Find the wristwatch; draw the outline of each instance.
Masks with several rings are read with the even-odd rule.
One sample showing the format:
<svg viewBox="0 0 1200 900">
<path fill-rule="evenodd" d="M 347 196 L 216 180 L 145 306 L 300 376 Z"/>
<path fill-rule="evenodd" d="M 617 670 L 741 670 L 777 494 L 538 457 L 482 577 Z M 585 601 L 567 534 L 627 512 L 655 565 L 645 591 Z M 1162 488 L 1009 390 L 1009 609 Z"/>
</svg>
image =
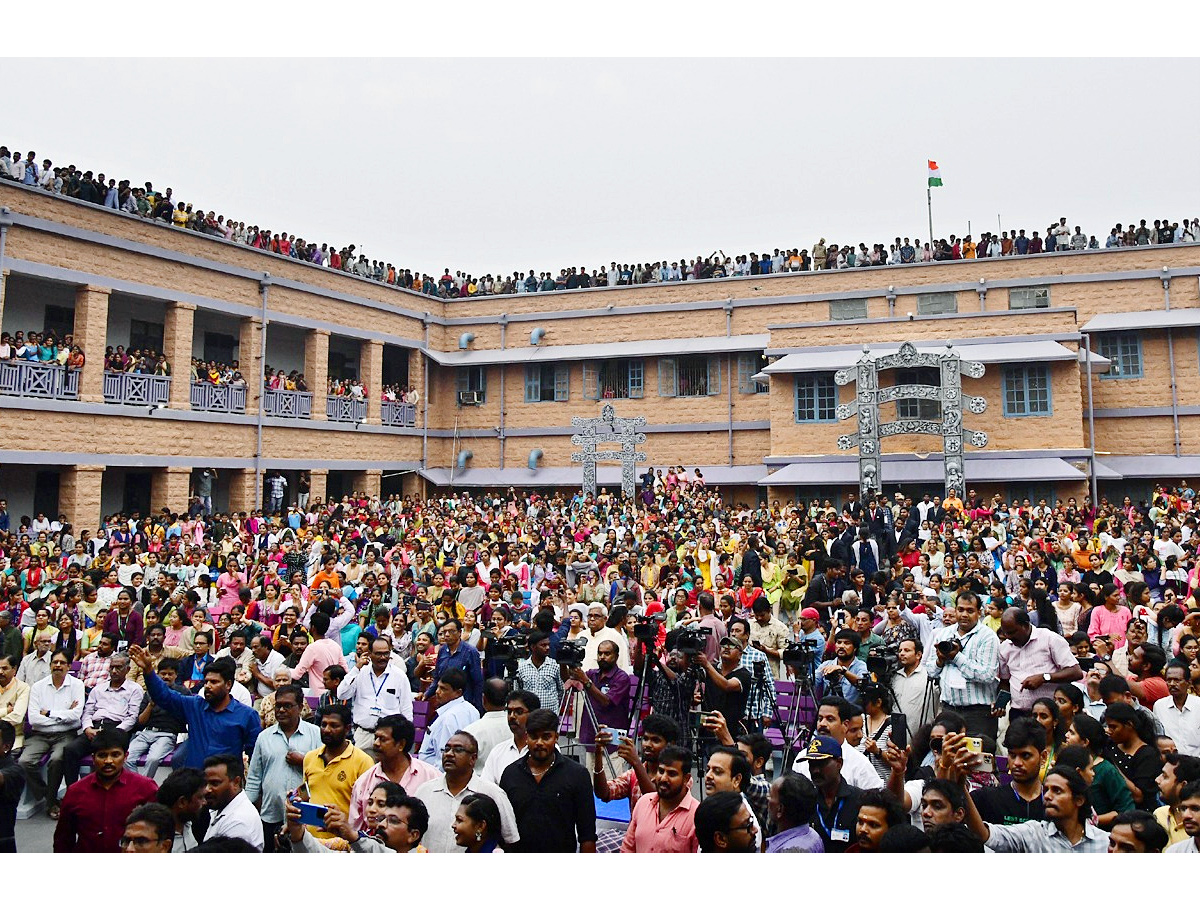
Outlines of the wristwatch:
<svg viewBox="0 0 1200 900">
<path fill-rule="evenodd" d="M 1051 682 L 1051 675 L 1048 673 L 1043 673 L 1043 678 L 1044 682 L 1049 683 Z"/>
</svg>

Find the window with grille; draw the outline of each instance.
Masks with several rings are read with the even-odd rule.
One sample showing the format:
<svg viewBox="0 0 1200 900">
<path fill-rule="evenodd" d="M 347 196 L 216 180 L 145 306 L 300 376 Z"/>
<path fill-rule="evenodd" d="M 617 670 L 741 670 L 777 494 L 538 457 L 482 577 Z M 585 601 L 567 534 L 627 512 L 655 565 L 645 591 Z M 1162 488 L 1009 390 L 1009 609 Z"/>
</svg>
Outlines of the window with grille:
<svg viewBox="0 0 1200 900">
<path fill-rule="evenodd" d="M 863 319 L 868 318 L 868 307 L 867 298 L 851 298 L 847 299 L 838 299 L 829 301 L 830 311 L 830 320 L 837 321 Z"/>
<path fill-rule="evenodd" d="M 699 355 L 677 357 L 660 359 L 658 364 L 659 380 L 659 395 L 665 397 L 698 397 L 719 394 L 721 389 L 721 367 L 719 357 L 711 357 Z"/>
<path fill-rule="evenodd" d="M 1009 366 L 1005 368 L 1003 382 L 1004 404 L 1004 415 L 1008 417 L 1033 416 L 1049 416 L 1051 412 L 1051 393 L 1048 367 L 1043 365 Z"/>
<path fill-rule="evenodd" d="M 754 351 L 739 353 L 738 358 L 738 392 L 744 394 L 767 393 L 770 385 L 753 380 L 753 376 L 759 373 L 768 364 L 765 355 L 760 352 Z"/>
<path fill-rule="evenodd" d="M 795 419 L 797 423 L 830 422 L 836 421 L 836 411 L 838 400 L 837 386 L 834 381 L 833 373 L 807 373 L 797 375 L 795 386 Z"/>
<path fill-rule="evenodd" d="M 569 366 L 564 363 L 541 363 L 527 365 L 525 376 L 525 402 L 566 402 L 569 398 Z"/>
<path fill-rule="evenodd" d="M 644 362 L 640 359 L 621 360 L 583 361 L 583 395 L 585 399 L 597 400 L 606 399 L 641 399 L 644 395 Z"/>
<path fill-rule="evenodd" d="M 918 294 L 917 299 L 917 315 L 936 315 L 957 313 L 957 295 L 953 292 Z"/>
<path fill-rule="evenodd" d="M 940 401 L 927 399 L 901 399 L 896 402 L 897 415 L 898 419 L 940 421 L 942 417 Z M 915 385 L 940 386 L 940 370 L 929 367 L 896 370 L 896 385 Z"/>
<path fill-rule="evenodd" d="M 486 402 L 487 380 L 486 369 L 481 366 L 470 366 L 468 367 L 461 367 L 455 370 L 455 383 L 456 397 L 465 392 L 475 392 L 478 396 L 478 403 Z"/>
<path fill-rule="evenodd" d="M 1110 360 L 1110 371 L 1100 377 L 1104 379 L 1130 379 L 1141 378 L 1143 374 L 1142 351 L 1140 338 L 1136 333 L 1113 332 L 1101 334 L 1097 342 L 1097 352 Z"/>
<path fill-rule="evenodd" d="M 1009 288 L 1009 306 L 1010 310 L 1044 308 L 1050 308 L 1050 287 L 1034 287 L 1030 288 Z"/>
</svg>

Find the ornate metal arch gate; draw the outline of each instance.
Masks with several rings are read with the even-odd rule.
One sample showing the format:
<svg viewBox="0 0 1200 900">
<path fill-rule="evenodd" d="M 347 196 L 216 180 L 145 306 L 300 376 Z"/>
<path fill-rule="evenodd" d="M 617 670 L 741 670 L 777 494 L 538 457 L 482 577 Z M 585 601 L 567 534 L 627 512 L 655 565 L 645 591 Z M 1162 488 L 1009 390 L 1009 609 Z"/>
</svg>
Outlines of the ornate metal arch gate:
<svg viewBox="0 0 1200 900">
<path fill-rule="evenodd" d="M 572 417 L 572 425 L 576 430 L 570 441 L 582 449 L 572 453 L 571 461 L 583 463 L 583 493 L 595 496 L 597 488 L 596 479 L 596 462 L 601 461 L 620 461 L 622 465 L 622 492 L 625 497 L 634 496 L 636 479 L 636 463 L 647 461 L 645 452 L 636 450 L 636 446 L 645 443 L 647 437 L 641 430 L 647 425 L 644 417 L 625 418 L 617 417 L 612 404 L 604 404 L 600 416 L 594 418 Z M 621 450 L 597 451 L 597 443 L 621 443 Z"/>
<path fill-rule="evenodd" d="M 943 439 L 945 490 L 953 489 L 962 497 L 965 488 L 964 441 L 977 449 L 988 444 L 988 434 L 963 427 L 964 400 L 970 413 L 982 414 L 987 408 L 986 398 L 962 394 L 961 377 L 979 378 L 985 374 L 985 366 L 977 361 L 964 363 L 948 343 L 945 351 L 933 352 L 919 351 L 911 342 L 905 342 L 893 354 L 872 358 L 868 346 L 863 347 L 863 356 L 855 365 L 835 372 L 834 380 L 837 386 L 857 382 L 855 400 L 837 407 L 837 419 L 857 418 L 856 433 L 839 436 L 837 444 L 842 451 L 858 446 L 860 494 L 864 498 L 878 492 L 882 485 L 880 440 L 894 435 L 911 434 L 941 435 Z M 905 419 L 883 423 L 878 420 L 881 404 L 901 400 L 932 400 L 941 403 L 941 421 Z M 931 368 L 939 371 L 940 379 L 937 385 L 905 384 L 879 388 L 879 372 L 889 369 L 912 369 Z"/>
</svg>

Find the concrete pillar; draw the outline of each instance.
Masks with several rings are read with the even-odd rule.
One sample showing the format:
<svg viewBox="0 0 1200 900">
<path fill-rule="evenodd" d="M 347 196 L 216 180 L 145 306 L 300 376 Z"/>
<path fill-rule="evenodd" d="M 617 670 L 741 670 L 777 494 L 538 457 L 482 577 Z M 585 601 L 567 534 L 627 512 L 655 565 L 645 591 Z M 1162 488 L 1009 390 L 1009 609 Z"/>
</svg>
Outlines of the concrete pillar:
<svg viewBox="0 0 1200 900">
<path fill-rule="evenodd" d="M 257 415 L 262 392 L 262 381 L 259 374 L 263 347 L 263 329 L 261 320 L 252 318 L 241 319 L 239 331 L 239 369 L 247 384 L 246 415 Z"/>
<path fill-rule="evenodd" d="M 405 474 L 400 476 L 401 485 L 400 492 L 403 496 L 408 496 L 415 495 L 423 499 L 427 496 L 426 489 L 428 482 L 417 473 L 415 472 Z"/>
<path fill-rule="evenodd" d="M 355 493 L 362 493 L 370 497 L 379 495 L 381 490 L 381 482 L 382 470 L 374 469 L 354 473 L 352 489 Z"/>
<path fill-rule="evenodd" d="M 64 467 L 60 477 L 60 511 L 73 525 L 73 532 L 77 535 L 82 529 L 87 529 L 95 533 L 101 522 L 101 503 L 102 481 L 105 465 L 77 465 Z"/>
<path fill-rule="evenodd" d="M 313 394 L 312 413 L 312 420 L 326 420 L 326 401 L 328 386 L 329 330 L 315 329 L 308 332 L 305 339 L 305 377 L 309 387 Z"/>
<path fill-rule="evenodd" d="M 103 380 L 104 358 L 106 347 L 110 289 L 82 285 L 76 292 L 74 334 L 76 342 L 82 349 L 85 355 L 85 363 L 80 376 L 80 400 L 86 402 L 103 402 Z"/>
<path fill-rule="evenodd" d="M 327 483 L 328 469 L 315 469 L 310 471 L 310 504 L 319 501 L 324 501 L 327 496 Z"/>
<path fill-rule="evenodd" d="M 248 469 L 234 469 L 229 474 L 229 507 L 227 512 L 248 512 L 255 508 L 256 474 L 254 468 Z"/>
<path fill-rule="evenodd" d="M 171 302 L 167 304 L 164 322 L 164 353 L 170 365 L 172 377 L 169 407 L 177 409 L 190 409 L 190 387 L 195 305 L 181 302 Z"/>
<path fill-rule="evenodd" d="M 176 513 L 182 514 L 186 512 L 190 495 L 190 477 L 192 471 L 190 467 L 167 467 L 154 469 L 151 478 L 151 513 L 157 516 L 164 507 Z"/>
<path fill-rule="evenodd" d="M 381 403 L 383 368 L 383 342 L 376 340 L 366 340 L 361 343 L 360 358 L 361 378 L 366 388 L 368 397 L 365 424 L 381 425 Z"/>
</svg>

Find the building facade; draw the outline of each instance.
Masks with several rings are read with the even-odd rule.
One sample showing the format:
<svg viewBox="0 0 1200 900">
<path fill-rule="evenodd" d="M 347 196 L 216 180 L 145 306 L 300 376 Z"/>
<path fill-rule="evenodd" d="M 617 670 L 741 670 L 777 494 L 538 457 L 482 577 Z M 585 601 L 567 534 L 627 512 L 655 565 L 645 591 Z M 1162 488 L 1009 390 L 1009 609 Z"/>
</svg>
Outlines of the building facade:
<svg viewBox="0 0 1200 900">
<path fill-rule="evenodd" d="M 904 342 L 956 351 L 987 366 L 985 376 L 963 385 L 989 405 L 965 424 L 990 434 L 988 448 L 966 454 L 968 485 L 986 496 L 1085 498 L 1093 486 L 1109 496 L 1142 492 L 1148 482 L 1200 474 L 1200 245 L 1189 244 L 502 296 L 446 301 L 3 182 L 0 186 L 0 312 L 3 331 L 71 333 L 88 360 L 80 370 L 13 361 L 0 362 L 0 491 L 15 516 L 58 510 L 79 528 L 91 528 L 107 513 L 185 508 L 199 469 L 215 470 L 214 506 L 237 511 L 263 505 L 265 477 L 282 472 L 292 501 L 302 473 L 309 473 L 313 498 L 358 490 L 384 494 L 505 487 L 550 489 L 578 487 L 582 470 L 572 461 L 571 416 L 595 416 L 606 401 L 622 416 L 645 416 L 649 466 L 698 468 L 735 501 L 840 496 L 857 485 L 856 451 L 838 451 L 836 439 L 853 425 L 836 419 L 836 406 L 854 398 L 854 387 L 833 384 L 833 371 Z M 905 434 L 885 439 L 881 475 L 885 489 L 940 492 L 941 438 Z M 171 365 L 170 377 L 104 372 L 105 349 L 116 345 L 159 348 Z M 190 382 L 192 358 L 239 364 L 245 388 Z M 266 367 L 304 372 L 312 393 L 262 390 Z M 934 401 L 892 403 L 881 420 L 941 418 Z M 369 397 L 360 403 L 324 394 L 329 376 L 362 379 Z M 381 384 L 412 385 L 421 395 L 414 407 L 380 400 Z M 932 374 L 916 370 L 885 376 L 903 383 L 927 383 Z M 600 484 L 619 485 L 620 465 L 601 465 Z"/>
</svg>

